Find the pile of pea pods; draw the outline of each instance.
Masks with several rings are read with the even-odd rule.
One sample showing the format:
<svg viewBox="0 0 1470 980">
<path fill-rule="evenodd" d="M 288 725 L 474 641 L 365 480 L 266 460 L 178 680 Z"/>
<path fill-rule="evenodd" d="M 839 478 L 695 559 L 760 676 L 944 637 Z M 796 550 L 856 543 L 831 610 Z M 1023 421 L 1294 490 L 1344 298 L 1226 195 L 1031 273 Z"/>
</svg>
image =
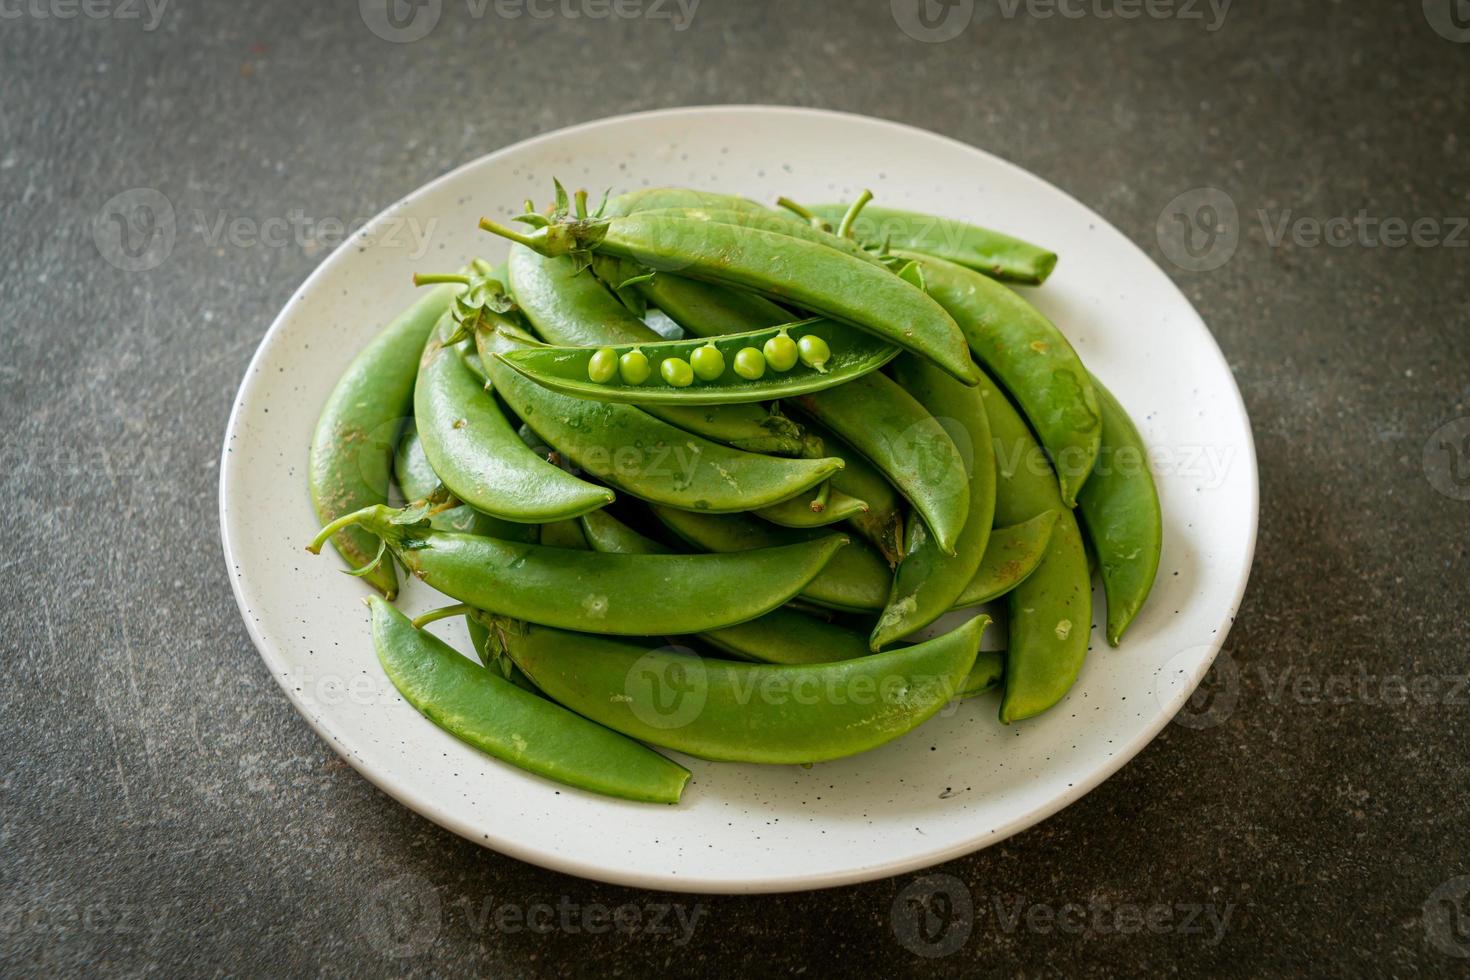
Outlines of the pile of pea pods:
<svg viewBox="0 0 1470 980">
<path fill-rule="evenodd" d="M 377 658 L 400 694 L 435 724 L 496 758 L 555 781 L 625 799 L 677 803 L 690 773 L 655 747 L 720 761 L 802 765 L 864 752 L 913 729 L 952 701 L 999 687 L 1002 723 L 1038 716 L 1067 695 L 1089 648 L 1093 568 L 1104 585 L 1107 639 L 1116 646 L 1151 591 L 1163 542 L 1159 503 L 1136 426 L 1059 331 L 1016 287 L 1040 287 L 1057 256 L 1014 237 L 944 218 L 853 203 L 808 206 L 678 188 L 644 189 L 590 204 L 556 183 L 554 205 L 479 226 L 510 243 L 508 261 L 416 276 L 424 292 L 357 356 L 328 399 L 310 448 L 309 489 L 323 528 L 310 551 L 330 541 L 354 574 L 381 594 L 368 597 Z M 392 606 L 400 568 L 455 601 L 412 622 Z M 1005 649 L 980 651 L 989 616 L 950 617 L 961 625 L 935 635 L 939 618 L 1003 598 Z M 463 615 L 476 656 L 465 656 L 423 628 L 433 621 Z"/>
</svg>

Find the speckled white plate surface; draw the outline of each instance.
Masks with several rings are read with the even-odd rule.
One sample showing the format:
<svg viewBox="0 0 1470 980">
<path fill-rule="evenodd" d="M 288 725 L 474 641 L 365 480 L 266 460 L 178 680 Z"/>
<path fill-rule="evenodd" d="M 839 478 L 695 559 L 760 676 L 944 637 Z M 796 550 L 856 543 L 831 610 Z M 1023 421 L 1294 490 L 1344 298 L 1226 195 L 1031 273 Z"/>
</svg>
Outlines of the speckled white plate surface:
<svg viewBox="0 0 1470 980">
<path fill-rule="evenodd" d="M 762 892 L 829 886 L 899 874 L 986 847 L 1037 822 L 1086 793 L 1133 757 L 1183 705 L 1224 640 L 1247 580 L 1256 534 L 1258 485 L 1249 421 L 1227 365 L 1200 318 L 1165 273 L 1106 221 L 1055 187 L 980 150 L 896 123 L 843 114 L 773 106 L 676 109 L 614 118 L 561 130 L 494 152 L 417 190 L 332 254 L 297 291 L 265 336 L 245 376 L 226 431 L 220 489 L 222 542 L 241 613 L 265 664 L 309 723 L 354 767 L 397 800 L 456 833 L 516 857 L 573 874 L 632 885 L 686 891 Z M 452 269 L 470 256 L 503 257 L 504 243 L 475 229 L 479 215 L 509 216 L 526 196 L 548 199 L 551 175 L 594 191 L 654 185 L 696 185 L 772 201 L 778 193 L 812 201 L 844 199 L 869 186 L 880 204 L 939 212 L 1012 232 L 1057 250 L 1062 260 L 1046 287 L 1027 294 L 1063 328 L 1088 364 L 1130 410 L 1153 451 L 1166 525 L 1166 544 L 1154 595 L 1120 649 L 1109 649 L 1095 628 L 1093 651 L 1068 699 L 1041 718 L 1008 727 L 998 724 L 994 695 L 959 704 L 902 739 L 862 756 L 807 768 L 714 764 L 678 756 L 694 776 L 677 808 L 618 802 L 562 787 L 506 766 L 445 735 L 398 698 L 372 655 L 361 582 L 339 573 L 335 555 L 313 558 L 301 549 L 316 529 L 303 478 L 307 449 L 320 405 L 355 352 L 412 297 L 411 272 Z M 414 612 L 434 605 L 440 596 L 414 582 L 401 604 Z M 1128 828 L 1108 828 L 1111 844 L 1127 838 Z M 440 634 L 462 641 L 459 625 Z"/>
</svg>

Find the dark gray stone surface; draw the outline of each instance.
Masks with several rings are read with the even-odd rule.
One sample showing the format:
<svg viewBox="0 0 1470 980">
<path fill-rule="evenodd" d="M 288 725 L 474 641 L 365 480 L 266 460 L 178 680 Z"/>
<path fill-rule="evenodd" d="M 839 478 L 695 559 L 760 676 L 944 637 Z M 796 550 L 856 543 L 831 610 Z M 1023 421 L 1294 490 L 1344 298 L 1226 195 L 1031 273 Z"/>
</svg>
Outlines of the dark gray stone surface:
<svg viewBox="0 0 1470 980">
<path fill-rule="evenodd" d="M 765 971 L 880 974 L 1464 975 L 1470 944 L 1467 694 L 1470 422 L 1435 431 L 1470 414 L 1470 235 L 1455 218 L 1470 214 L 1470 44 L 1456 42 L 1449 2 L 1239 4 L 1213 32 L 1213 17 L 1102 18 L 1125 3 L 1073 2 L 1084 17 L 1035 17 L 1049 6 L 984 2 L 954 40 L 922 44 L 901 32 L 889 2 L 700 3 L 685 31 L 663 19 L 471 16 L 464 0 L 444 0 L 440 24 L 417 43 L 388 43 L 370 32 L 354 3 L 168 2 L 158 18 L 130 0 L 0 2 L 0 382 L 5 594 L 0 606 L 0 972 L 442 974 L 641 976 Z M 1262 517 L 1256 565 L 1204 725 L 1173 725 L 1131 765 L 1078 804 L 1007 843 L 940 868 L 971 893 L 975 915 L 959 951 L 926 959 L 901 916 L 914 876 L 810 895 L 693 899 L 592 884 L 530 867 L 459 840 L 378 793 L 309 731 L 264 671 L 237 616 L 217 542 L 216 463 L 227 412 L 248 358 L 279 307 L 329 249 L 308 243 L 249 246 L 188 229 L 157 268 L 128 273 L 101 258 L 93 222 L 116 193 L 153 187 L 179 209 L 259 222 L 292 212 L 363 218 L 458 163 L 549 128 L 629 110 L 723 101 L 834 107 L 913 123 L 987 148 L 1058 184 L 1114 222 L 1173 273 L 1219 337 L 1250 407 L 1260 454 Z M 1243 233 L 1230 261 L 1208 273 L 1171 265 L 1154 227 L 1178 193 L 1218 186 L 1237 204 Z M 1373 232 L 1342 247 L 1272 239 L 1283 214 L 1324 219 L 1359 214 L 1410 221 L 1443 243 L 1390 247 Z M 649 922 L 668 901 L 697 919 L 693 933 L 575 931 L 589 908 L 634 903 Z M 514 931 L 496 910 L 566 905 L 573 929 Z M 400 948 L 371 926 L 395 898 L 410 927 Z M 1197 908 L 1229 919 L 1222 935 L 1190 918 Z"/>
</svg>

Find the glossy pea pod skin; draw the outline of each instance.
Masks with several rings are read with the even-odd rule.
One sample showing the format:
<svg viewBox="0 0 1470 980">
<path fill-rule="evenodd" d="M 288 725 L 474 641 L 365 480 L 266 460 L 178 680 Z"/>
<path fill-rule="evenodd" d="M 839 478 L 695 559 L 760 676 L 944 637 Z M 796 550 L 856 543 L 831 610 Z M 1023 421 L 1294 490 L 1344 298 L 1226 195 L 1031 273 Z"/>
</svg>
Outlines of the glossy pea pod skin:
<svg viewBox="0 0 1470 980">
<path fill-rule="evenodd" d="M 700 638 L 722 652 L 750 661 L 784 664 L 821 663 L 869 655 L 866 639 L 860 634 L 800 613 L 788 607 L 781 607 L 741 624 L 702 633 Z M 590 546 L 599 551 L 626 554 L 669 554 L 671 549 L 639 533 L 602 510 L 583 516 L 580 520 Z"/>
<path fill-rule="evenodd" d="M 979 567 L 953 604 L 956 609 L 969 608 L 1004 596 L 1023 582 L 1039 565 L 1046 552 L 1060 512 L 1049 509 L 1024 522 L 993 529 Z"/>
<path fill-rule="evenodd" d="M 1102 413 L 1101 449 L 1097 468 L 1079 493 L 1078 504 L 1086 534 L 1096 555 L 1107 602 L 1107 638 L 1116 647 L 1150 593 L 1160 561 L 1163 535 L 1162 518 L 1157 490 L 1149 468 L 1147 449 L 1127 412 L 1107 388 L 1093 378 Z"/>
<path fill-rule="evenodd" d="M 483 514 L 466 503 L 430 516 L 430 524 L 437 529 L 535 543 L 538 538 L 539 525 L 509 521 Z M 438 475 L 433 471 L 414 428 L 409 428 L 403 433 L 394 462 L 395 478 L 406 500 L 411 501 L 423 500 L 442 486 Z"/>
<path fill-rule="evenodd" d="M 588 483 L 541 459 L 520 440 L 496 401 L 453 347 L 444 347 L 441 341 L 454 330 L 454 321 L 446 316 L 424 349 L 413 397 L 418 437 L 431 468 L 454 495 L 480 512 L 511 521 L 534 524 L 569 518 L 610 503 L 614 496 L 607 488 Z"/>
<path fill-rule="evenodd" d="M 476 334 L 482 361 L 489 371 L 497 391 L 532 430 L 577 466 L 619 489 L 650 502 L 711 513 L 737 512 L 786 500 L 824 481 L 843 466 L 839 459 L 789 459 L 751 453 L 704 439 L 671 425 L 629 405 L 580 399 L 549 390 L 520 375 L 494 356 L 523 346 L 496 329 L 481 327 Z"/>
<path fill-rule="evenodd" d="M 859 240 L 877 245 L 887 241 L 892 248 L 915 251 L 947 260 L 997 279 L 1031 285 L 1041 285 L 1056 267 L 1057 255 L 1050 251 L 996 231 L 936 216 L 869 205 L 857 216 L 852 231 Z M 812 213 L 834 224 L 842 218 L 848 205 L 823 204 L 811 207 Z"/>
<path fill-rule="evenodd" d="M 406 525 L 393 522 L 399 512 L 377 504 L 340 520 L 353 520 L 382 539 L 406 569 L 432 587 L 479 610 L 552 626 L 623 635 L 695 633 L 743 622 L 784 604 L 810 582 L 848 541 L 836 533 L 786 547 L 723 555 L 621 555 L 543 546 L 434 530 L 426 524 Z"/>
<path fill-rule="evenodd" d="M 555 225 L 526 236 L 482 219 L 482 227 L 552 255 L 575 249 L 589 249 L 627 258 L 658 271 L 669 271 L 693 278 L 754 290 L 778 302 L 788 303 L 866 329 L 884 339 L 933 360 L 967 384 L 976 383 L 976 373 L 963 337 L 949 315 L 921 290 L 881 267 L 824 245 L 749 226 L 695 220 L 671 214 L 636 214 L 603 221 Z"/>
<path fill-rule="evenodd" d="M 787 310 L 758 294 L 666 273 L 658 273 L 650 280 L 638 283 L 635 287 L 648 303 L 664 313 L 690 335 L 705 338 L 781 325 L 796 319 Z"/>
<path fill-rule="evenodd" d="M 712 208 L 680 208 L 660 210 L 642 210 L 640 214 L 653 217 L 671 217 L 735 225 L 776 233 L 827 247 L 881 268 L 888 268 L 876 254 L 865 249 L 853 239 L 840 237 L 785 212 L 756 213 Z"/>
<path fill-rule="evenodd" d="M 1033 427 L 1054 464 L 1064 502 L 1071 507 L 1095 465 L 1101 438 L 1100 410 L 1090 375 L 1063 334 L 1030 303 L 1002 284 L 956 264 L 915 253 L 896 251 L 899 256 L 915 260 L 921 269 L 927 292 L 953 315 L 975 355 L 997 382 L 1009 392 Z"/>
<path fill-rule="evenodd" d="M 970 512 L 970 483 L 965 462 L 948 431 L 910 394 L 883 374 L 869 374 L 840 387 L 798 397 L 792 402 L 843 438 L 884 474 L 923 517 L 943 553 L 953 554 Z"/>
<path fill-rule="evenodd" d="M 1003 524 L 1019 524 L 1049 510 L 1058 512 L 1041 564 L 1007 595 L 1008 629 L 1004 690 L 1000 713 L 1001 722 L 1010 723 L 1039 715 L 1062 699 L 1075 681 L 1087 653 L 1091 628 L 1091 585 L 1087 554 L 1076 518 L 1062 501 L 1055 477 L 1023 419 L 998 387 L 985 378 L 980 385 L 994 439 L 997 468 L 996 520 Z"/>
<path fill-rule="evenodd" d="M 648 743 L 712 760 L 775 764 L 804 764 L 845 757 L 871 749 L 916 728 L 952 699 L 966 682 L 987 621 L 982 616 L 943 636 L 897 651 L 818 665 L 772 665 L 720 661 L 613 639 L 532 627 L 506 631 L 503 642 L 510 657 L 550 697 L 586 717 Z"/>
<path fill-rule="evenodd" d="M 801 598 L 825 607 L 842 611 L 861 613 L 877 612 L 885 608 L 891 587 L 891 572 L 882 557 L 861 542 L 854 542 L 835 556 L 829 564 L 802 589 Z M 817 540 L 825 535 L 822 531 L 778 527 L 745 515 L 710 515 L 656 506 L 653 512 L 670 530 L 694 547 L 714 553 L 740 553 L 748 550 L 785 546 L 798 542 Z"/>
<path fill-rule="evenodd" d="M 896 566 L 903 556 L 904 504 L 902 497 L 886 477 L 860 454 L 829 430 L 817 423 L 808 420 L 804 424 L 809 436 L 820 447 L 819 454 L 843 459 L 844 466 L 830 481 L 833 491 L 867 503 L 867 511 L 851 516 L 848 523 L 856 532 L 880 552 L 891 566 Z"/>
<path fill-rule="evenodd" d="M 642 745 L 525 690 L 466 658 L 429 633 L 414 628 L 408 618 L 378 597 L 370 598 L 374 646 L 382 669 L 406 701 L 444 731 L 500 760 L 556 782 L 608 796 L 646 802 L 677 804 L 690 773 L 682 767 Z"/>
<path fill-rule="evenodd" d="M 590 270 L 579 271 L 577 262 L 569 256 L 547 257 L 521 245 L 512 245 L 507 266 L 510 290 L 518 306 L 542 339 L 554 344 L 584 347 L 654 343 L 664 339 L 629 311 Z M 687 431 L 752 452 L 796 455 L 800 449 L 800 430 L 793 422 L 749 404 L 710 409 L 672 403 L 648 405 L 649 413 Z"/>
<path fill-rule="evenodd" d="M 447 310 L 457 290 L 451 286 L 439 286 L 420 296 L 414 304 L 387 325 L 351 363 L 329 396 L 316 425 L 308 461 L 308 484 L 316 514 L 322 525 L 373 503 L 387 503 L 393 452 L 403 420 L 411 414 L 419 355 L 436 323 Z M 378 542 L 358 528 L 346 528 L 332 539 L 333 546 L 352 569 L 365 568 L 378 554 Z M 391 562 L 380 562 L 361 578 L 390 599 L 397 594 L 397 576 Z"/>
<path fill-rule="evenodd" d="M 743 212 L 751 214 L 783 216 L 783 212 L 777 211 L 751 199 L 736 195 L 681 187 L 660 187 L 634 190 L 610 198 L 602 214 L 609 217 L 621 216 L 643 211 L 688 208 L 704 208 Z"/>
<path fill-rule="evenodd" d="M 793 528 L 808 528 L 823 527 L 851 519 L 860 519 L 870 511 L 866 501 L 852 497 L 840 490 L 829 487 L 825 501 L 819 501 L 809 495 L 798 496 L 777 504 L 754 511 L 755 515 L 778 526 Z"/>
<path fill-rule="evenodd" d="M 870 636 L 870 647 L 875 651 L 929 624 L 950 610 L 978 571 L 990 539 L 995 507 L 996 485 L 994 451 L 985 405 L 978 391 L 957 382 L 926 361 L 906 355 L 894 364 L 893 377 L 898 385 L 913 396 L 923 408 L 944 425 L 956 445 L 969 485 L 968 502 L 969 512 L 955 541 L 954 554 L 947 554 L 928 533 L 924 521 L 911 517 L 908 527 L 905 555 L 896 570 L 889 600 Z"/>
<path fill-rule="evenodd" d="M 647 406 L 670 405 L 702 406 L 779 400 L 844 384 L 881 368 L 900 353 L 900 349 L 852 326 L 820 318 L 716 338 L 650 342 L 629 345 L 529 347 L 499 355 L 503 362 L 545 388 L 582 398 Z M 784 336 L 798 343 L 809 336 L 823 339 L 831 349 L 831 358 L 817 367 L 799 363 L 781 372 L 773 366 L 758 379 L 744 379 L 732 368 L 738 351 L 746 347 L 761 348 L 771 339 Z M 673 358 L 691 364 L 701 351 L 712 348 L 720 353 L 721 373 L 715 380 L 698 379 L 681 388 L 664 382 L 661 367 Z M 631 384 L 616 374 L 603 380 L 594 380 L 593 359 L 607 350 L 619 359 L 635 349 L 649 359 L 651 378 L 641 383 Z"/>
</svg>

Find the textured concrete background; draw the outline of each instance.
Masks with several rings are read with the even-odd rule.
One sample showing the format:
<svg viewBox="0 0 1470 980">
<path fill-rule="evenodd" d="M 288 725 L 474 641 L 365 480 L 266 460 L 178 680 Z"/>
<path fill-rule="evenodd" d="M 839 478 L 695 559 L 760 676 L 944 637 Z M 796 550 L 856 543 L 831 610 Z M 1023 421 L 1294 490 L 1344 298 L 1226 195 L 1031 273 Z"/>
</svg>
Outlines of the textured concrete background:
<svg viewBox="0 0 1470 980">
<path fill-rule="evenodd" d="M 1463 975 L 1470 962 L 1467 643 L 1470 420 L 1470 230 L 1470 48 L 1446 1 L 1238 4 L 1220 24 L 1207 4 L 1178 0 L 1170 17 L 1107 18 L 1127 1 L 1074 0 L 1065 18 L 1038 1 L 980 3 L 968 22 L 904 17 L 912 3 L 703 0 L 683 31 L 638 3 L 645 16 L 595 19 L 597 0 L 514 18 L 447 0 L 433 32 L 411 44 L 381 40 L 353 3 L 250 2 L 3 0 L 0 14 L 0 429 L 5 597 L 0 600 L 0 969 L 9 976 L 66 971 L 367 975 L 403 971 L 509 976 L 719 974 L 752 969 L 897 975 L 1112 973 Z M 908 877 L 823 893 L 728 899 L 648 894 L 550 874 L 463 842 L 379 794 L 308 730 L 264 671 L 238 618 L 220 555 L 215 513 L 217 457 L 229 405 L 248 358 L 273 316 L 332 243 L 254 241 L 248 230 L 291 214 L 362 219 L 454 165 L 546 129 L 629 110 L 723 101 L 825 106 L 905 121 L 987 148 L 1059 185 L 1114 222 L 1174 274 L 1212 327 L 1235 371 L 1254 421 L 1262 480 L 1261 536 L 1250 590 L 1205 700 L 1104 786 L 1051 820 L 995 848 L 942 867 L 936 884 Z M 129 272 L 108 238 L 109 199 L 145 187 L 166 196 L 181 220 L 173 249 L 152 268 Z M 1336 246 L 1279 223 L 1357 216 L 1420 220 L 1420 243 L 1392 248 L 1393 231 L 1358 222 Z M 959 910 L 916 931 L 911 899 L 936 890 Z M 1210 221 L 1234 203 L 1240 240 L 1209 237 Z M 624 929 L 594 934 L 599 908 L 620 907 Z M 515 926 L 549 904 L 549 933 Z M 1187 221 L 1198 261 L 1178 247 Z"/>
</svg>

